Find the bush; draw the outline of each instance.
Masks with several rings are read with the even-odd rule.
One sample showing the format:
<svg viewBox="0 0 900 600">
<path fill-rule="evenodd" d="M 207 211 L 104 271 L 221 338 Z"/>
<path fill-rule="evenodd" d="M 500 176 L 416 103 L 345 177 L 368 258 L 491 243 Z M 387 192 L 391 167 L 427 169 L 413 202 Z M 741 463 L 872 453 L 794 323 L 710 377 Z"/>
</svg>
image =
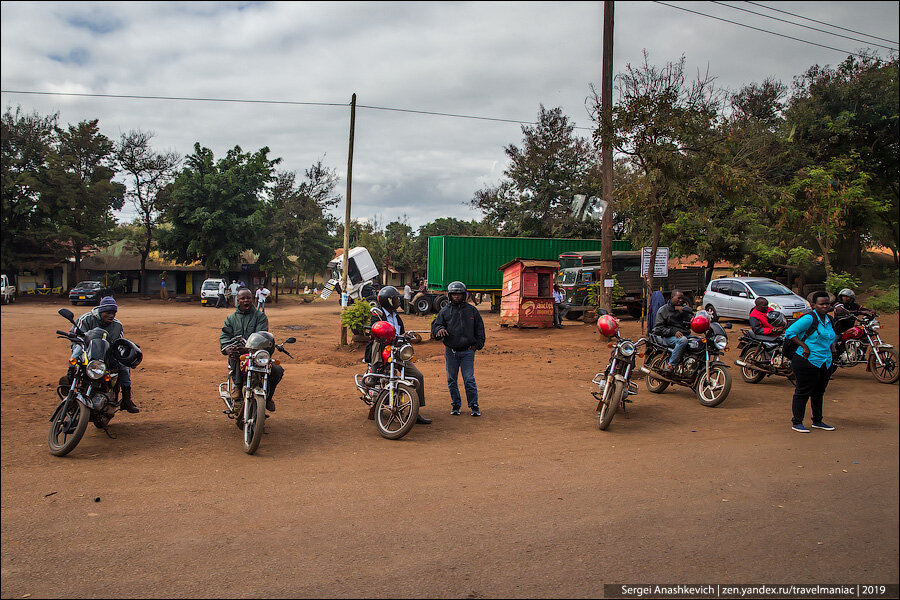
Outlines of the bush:
<svg viewBox="0 0 900 600">
<path fill-rule="evenodd" d="M 587 286 L 587 302 L 596 308 L 599 308 L 601 291 L 603 288 L 603 282 L 602 280 Z M 612 288 L 611 305 L 615 306 L 617 301 L 624 296 L 624 290 L 619 283 L 616 276 L 613 274 L 614 287 Z"/>
<path fill-rule="evenodd" d="M 848 288 L 855 291 L 860 285 L 860 281 L 848 273 L 842 272 L 832 272 L 832 274 L 826 278 L 825 282 L 826 290 L 835 295 L 842 289 Z"/>
<path fill-rule="evenodd" d="M 361 333 L 364 327 L 369 325 L 371 318 L 371 306 L 365 299 L 359 298 L 350 306 L 341 312 L 341 324 L 355 333 Z"/>
<path fill-rule="evenodd" d="M 900 292 L 898 292 L 898 284 L 895 284 L 886 291 L 879 291 L 873 296 L 866 301 L 865 306 L 874 310 L 879 313 L 886 314 L 892 314 L 900 311 Z"/>
</svg>

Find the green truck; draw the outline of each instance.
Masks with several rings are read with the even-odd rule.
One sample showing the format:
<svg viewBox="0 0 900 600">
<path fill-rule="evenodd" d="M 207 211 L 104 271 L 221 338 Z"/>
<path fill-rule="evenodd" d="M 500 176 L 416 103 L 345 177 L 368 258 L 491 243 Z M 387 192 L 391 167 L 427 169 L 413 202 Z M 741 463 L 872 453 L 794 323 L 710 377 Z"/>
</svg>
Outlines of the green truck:
<svg viewBox="0 0 900 600">
<path fill-rule="evenodd" d="M 490 295 L 492 311 L 499 310 L 503 274 L 498 267 L 517 258 L 558 261 L 561 254 L 584 251 L 600 251 L 602 241 L 594 239 L 518 238 L 508 237 L 455 236 L 430 236 L 428 242 L 427 288 L 414 295 L 412 303 L 416 311 L 422 314 L 438 311 L 449 302 L 446 293 L 447 286 L 454 281 L 462 281 L 470 292 L 483 298 Z M 624 251 L 631 250 L 630 242 L 617 240 L 613 242 L 613 251 Z"/>
</svg>

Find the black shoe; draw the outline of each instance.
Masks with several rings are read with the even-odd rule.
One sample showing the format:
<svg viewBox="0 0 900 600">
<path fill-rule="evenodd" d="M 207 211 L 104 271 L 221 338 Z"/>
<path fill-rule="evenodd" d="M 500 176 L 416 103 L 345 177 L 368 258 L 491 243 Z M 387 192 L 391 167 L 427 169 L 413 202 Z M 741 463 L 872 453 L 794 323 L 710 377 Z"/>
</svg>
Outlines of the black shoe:
<svg viewBox="0 0 900 600">
<path fill-rule="evenodd" d="M 456 415 L 460 415 L 460 408 L 452 407 L 450 414 L 455 416 Z"/>
<path fill-rule="evenodd" d="M 417 416 L 416 424 L 426 425 L 432 423 L 432 419 L 429 419 L 424 417 L 420 415 Z"/>
<path fill-rule="evenodd" d="M 276 408 L 275 407 L 274 399 L 270 398 L 266 400 L 266 410 L 270 412 L 275 412 Z"/>
<path fill-rule="evenodd" d="M 476 417 L 481 416 L 481 413 L 478 406 L 476 404 L 475 406 L 471 407 L 471 416 Z"/>
<path fill-rule="evenodd" d="M 129 413 L 135 414 L 140 412 L 140 410 L 130 399 L 126 400 L 123 399 L 121 406 L 121 410 L 124 410 Z"/>
</svg>

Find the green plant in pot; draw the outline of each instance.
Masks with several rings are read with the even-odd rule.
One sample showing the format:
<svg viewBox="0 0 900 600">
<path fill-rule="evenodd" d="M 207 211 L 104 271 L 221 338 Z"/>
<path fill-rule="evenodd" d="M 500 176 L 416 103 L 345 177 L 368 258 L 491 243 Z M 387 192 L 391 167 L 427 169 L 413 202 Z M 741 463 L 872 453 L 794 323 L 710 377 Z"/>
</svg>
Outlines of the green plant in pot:
<svg viewBox="0 0 900 600">
<path fill-rule="evenodd" d="M 363 328 L 369 325 L 371 320 L 371 306 L 367 300 L 359 298 L 350 306 L 341 312 L 341 324 L 351 330 L 355 334 L 360 336 L 363 332 Z"/>
</svg>

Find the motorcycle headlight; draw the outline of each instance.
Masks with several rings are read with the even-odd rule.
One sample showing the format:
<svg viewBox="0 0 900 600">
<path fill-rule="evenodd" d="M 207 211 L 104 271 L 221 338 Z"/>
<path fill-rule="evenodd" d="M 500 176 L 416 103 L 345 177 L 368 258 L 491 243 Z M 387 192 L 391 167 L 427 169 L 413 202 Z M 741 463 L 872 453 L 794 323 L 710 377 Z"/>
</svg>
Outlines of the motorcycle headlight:
<svg viewBox="0 0 900 600">
<path fill-rule="evenodd" d="M 635 352 L 635 348 L 634 344 L 628 341 L 623 341 L 618 344 L 618 350 L 621 355 L 625 357 L 631 357 Z"/>
<path fill-rule="evenodd" d="M 398 353 L 398 357 L 402 360 L 407 361 L 411 359 L 414 354 L 414 350 L 412 345 L 406 344 L 399 349 Z"/>
<path fill-rule="evenodd" d="M 727 337 L 724 335 L 716 335 L 713 339 L 715 346 L 720 350 L 724 350 L 727 346 Z"/>
<path fill-rule="evenodd" d="M 268 365 L 270 360 L 270 355 L 267 351 L 263 350 L 259 350 L 253 354 L 252 361 L 253 359 L 253 364 L 260 367 L 264 367 Z"/>
<path fill-rule="evenodd" d="M 106 367 L 103 361 L 99 360 L 93 360 L 88 363 L 86 370 L 88 375 L 91 379 L 100 379 L 105 375 L 106 371 Z"/>
<path fill-rule="evenodd" d="M 869 325 L 872 329 L 880 329 L 881 325 L 880 324 L 877 320 L 872 320 Z"/>
</svg>

